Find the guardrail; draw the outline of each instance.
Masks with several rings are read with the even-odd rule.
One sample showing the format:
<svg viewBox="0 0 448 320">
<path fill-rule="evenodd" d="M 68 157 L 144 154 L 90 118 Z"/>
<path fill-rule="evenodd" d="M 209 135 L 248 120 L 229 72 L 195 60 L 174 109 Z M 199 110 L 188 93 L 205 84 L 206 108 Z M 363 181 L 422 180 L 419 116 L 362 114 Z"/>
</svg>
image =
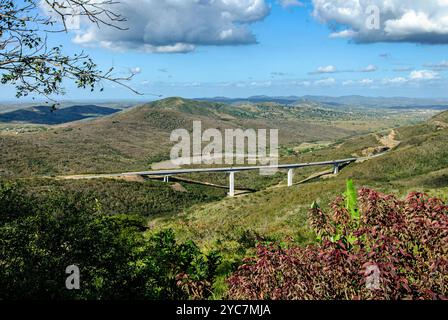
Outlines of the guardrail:
<svg viewBox="0 0 448 320">
<path fill-rule="evenodd" d="M 294 169 L 316 166 L 325 166 L 330 165 L 334 166 L 333 174 L 338 174 L 341 165 L 355 162 L 361 158 L 349 158 L 347 159 L 333 160 L 329 161 L 305 163 L 293 164 L 287 164 L 267 166 L 257 166 L 235 167 L 207 168 L 186 169 L 166 170 L 153 171 L 131 172 L 112 174 L 86 175 L 82 176 L 72 176 L 72 179 L 87 179 L 110 178 L 115 177 L 138 176 L 160 176 L 164 177 L 164 182 L 169 182 L 169 177 L 175 175 L 193 173 L 200 173 L 223 172 L 229 174 L 229 196 L 235 196 L 235 173 L 244 171 L 263 170 L 275 169 L 278 170 L 288 170 L 288 187 L 292 187 L 293 183 Z"/>
</svg>

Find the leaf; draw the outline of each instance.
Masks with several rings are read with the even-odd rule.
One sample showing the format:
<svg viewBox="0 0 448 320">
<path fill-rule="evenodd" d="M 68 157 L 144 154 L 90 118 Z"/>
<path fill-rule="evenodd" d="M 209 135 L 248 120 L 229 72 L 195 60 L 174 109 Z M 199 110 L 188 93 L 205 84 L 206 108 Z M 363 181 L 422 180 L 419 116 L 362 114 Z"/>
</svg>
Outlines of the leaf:
<svg viewBox="0 0 448 320">
<path fill-rule="evenodd" d="M 346 185 L 345 197 L 346 203 L 346 208 L 349 212 L 352 220 L 359 220 L 359 211 L 357 207 L 357 192 L 353 182 L 351 179 L 348 179 Z"/>
</svg>

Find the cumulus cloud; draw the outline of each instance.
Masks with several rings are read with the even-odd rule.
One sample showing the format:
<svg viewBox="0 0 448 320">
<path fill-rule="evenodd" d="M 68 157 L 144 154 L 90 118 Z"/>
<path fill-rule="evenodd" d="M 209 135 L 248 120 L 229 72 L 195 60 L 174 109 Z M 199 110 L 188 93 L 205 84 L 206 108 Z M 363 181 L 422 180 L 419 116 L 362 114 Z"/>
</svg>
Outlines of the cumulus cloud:
<svg viewBox="0 0 448 320">
<path fill-rule="evenodd" d="M 74 39 L 77 44 L 99 46 L 116 50 L 124 50 L 133 49 L 158 53 L 179 53 L 192 51 L 199 45 L 240 45 L 253 44 L 257 42 L 256 38 L 250 28 L 250 24 L 264 19 L 270 13 L 270 7 L 265 0 L 140 0 L 137 5 L 135 0 L 122 0 L 116 6 L 116 11 L 127 17 L 126 27 L 128 27 L 128 31 L 118 31 L 112 28 L 104 28 L 100 29 L 91 25 L 78 31 Z"/>
<path fill-rule="evenodd" d="M 436 72 L 429 70 L 415 70 L 410 73 L 409 78 L 411 80 L 432 80 L 438 77 L 438 75 Z"/>
<path fill-rule="evenodd" d="M 425 81 L 429 81 L 437 79 L 439 79 L 439 74 L 436 72 L 429 70 L 413 70 L 407 77 L 403 77 L 387 78 L 382 81 L 385 84 L 397 84 L 412 83 L 416 83 Z"/>
<path fill-rule="evenodd" d="M 428 44 L 448 44 L 448 0 L 442 0 L 329 0 L 313 0 L 314 8 L 313 15 L 322 22 L 330 25 L 335 29 L 331 37 L 343 37 L 352 39 L 356 42 L 362 43 L 379 42 L 406 42 Z M 372 14 L 371 5 L 379 9 L 379 29 L 371 27 L 369 18 Z"/>
</svg>

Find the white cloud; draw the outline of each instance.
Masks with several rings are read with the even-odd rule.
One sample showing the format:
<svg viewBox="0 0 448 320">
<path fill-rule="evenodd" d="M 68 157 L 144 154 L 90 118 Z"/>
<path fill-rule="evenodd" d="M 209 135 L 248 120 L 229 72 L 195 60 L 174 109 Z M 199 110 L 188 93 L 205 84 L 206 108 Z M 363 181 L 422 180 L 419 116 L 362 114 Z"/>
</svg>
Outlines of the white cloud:
<svg viewBox="0 0 448 320">
<path fill-rule="evenodd" d="M 130 71 L 132 74 L 137 75 L 135 74 L 140 74 L 142 71 L 143 70 L 139 67 L 133 67 L 135 68 L 131 68 Z"/>
<path fill-rule="evenodd" d="M 298 0 L 278 0 L 279 4 L 284 8 L 291 7 L 300 7 L 304 6 L 304 4 Z"/>
<path fill-rule="evenodd" d="M 373 84 L 374 81 L 371 79 L 363 79 L 359 81 L 360 84 L 364 86 L 367 86 Z"/>
<path fill-rule="evenodd" d="M 78 31 L 74 39 L 76 43 L 88 46 L 99 46 L 115 50 L 123 50 L 134 49 L 148 52 L 165 53 L 177 53 L 193 51 L 197 45 L 241 45 L 257 43 L 256 38 L 250 29 L 250 24 L 263 19 L 270 13 L 270 7 L 265 0 L 140 0 L 137 5 L 135 0 L 121 0 L 116 6 L 115 10 L 127 18 L 125 25 L 129 29 L 125 31 L 120 31 L 113 28 L 102 27 L 101 29 L 91 25 Z"/>
<path fill-rule="evenodd" d="M 385 84 L 396 84 L 413 83 L 417 83 L 423 81 L 429 81 L 434 80 L 439 78 L 439 74 L 436 72 L 429 70 L 413 70 L 407 77 L 403 77 L 387 78 L 382 81 Z"/>
<path fill-rule="evenodd" d="M 383 83 L 386 84 L 400 84 L 405 83 L 409 80 L 407 78 L 401 77 L 397 77 L 393 78 L 387 78 L 383 80 Z"/>
<path fill-rule="evenodd" d="M 373 72 L 377 71 L 378 67 L 377 69 L 377 66 L 371 64 L 367 66 L 360 71 L 363 72 Z"/>
<path fill-rule="evenodd" d="M 411 80 L 419 80 L 417 81 L 424 80 L 432 80 L 438 77 L 438 73 L 435 72 L 430 70 L 415 70 L 410 73 L 409 78 Z"/>
<path fill-rule="evenodd" d="M 272 81 L 255 81 L 250 83 L 250 86 L 255 87 L 268 87 L 272 86 Z"/>
<path fill-rule="evenodd" d="M 333 78 L 324 78 L 326 79 L 316 80 L 314 83 L 314 85 L 323 86 L 333 85 L 336 84 L 336 80 Z"/>
<path fill-rule="evenodd" d="M 358 33 L 352 30 L 341 30 L 343 31 L 335 32 L 331 33 L 330 36 L 332 38 L 351 38 L 356 36 L 357 34 Z"/>
<path fill-rule="evenodd" d="M 357 42 L 365 43 L 372 42 L 407 42 L 433 44 L 448 44 L 448 0 L 442 0 L 329 0 L 313 0 L 314 8 L 313 15 L 322 22 L 331 25 L 335 30 L 331 36 L 350 38 Z M 379 8 L 379 29 L 373 29 L 366 23 L 371 13 L 366 10 L 371 4 Z"/>
<path fill-rule="evenodd" d="M 333 65 L 330 65 L 326 66 L 322 66 L 317 68 L 317 70 L 318 71 L 312 72 L 316 74 L 329 73 L 334 73 L 338 72 L 337 68 Z"/>
</svg>

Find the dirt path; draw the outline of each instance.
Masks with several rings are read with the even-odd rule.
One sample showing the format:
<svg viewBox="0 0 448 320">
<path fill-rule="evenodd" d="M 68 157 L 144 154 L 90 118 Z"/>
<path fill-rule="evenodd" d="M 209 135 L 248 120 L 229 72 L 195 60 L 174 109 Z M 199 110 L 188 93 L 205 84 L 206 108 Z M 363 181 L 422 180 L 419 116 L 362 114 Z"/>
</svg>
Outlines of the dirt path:
<svg viewBox="0 0 448 320">
<path fill-rule="evenodd" d="M 400 145 L 401 141 L 396 140 L 397 132 L 393 129 L 388 135 L 382 136 L 376 134 L 375 136 L 378 141 L 381 145 L 376 147 L 372 147 L 362 150 L 363 157 L 360 157 L 357 155 L 352 155 L 360 158 L 357 162 L 363 162 L 383 155 Z M 300 181 L 293 184 L 294 185 L 300 185 L 318 178 L 329 178 L 334 176 L 333 170 L 324 170 L 326 171 L 317 172 L 312 174 L 306 178 Z M 282 188 L 286 186 L 284 182 L 280 182 L 279 184 L 272 186 L 266 189 Z M 343 166 L 339 169 L 342 170 Z"/>
<path fill-rule="evenodd" d="M 397 147 L 400 143 L 400 141 L 396 140 L 397 133 L 395 130 L 391 130 L 391 131 L 389 134 L 389 135 L 381 137 L 377 137 L 378 141 L 384 146 L 390 148 L 388 149 L 393 149 Z"/>
</svg>

